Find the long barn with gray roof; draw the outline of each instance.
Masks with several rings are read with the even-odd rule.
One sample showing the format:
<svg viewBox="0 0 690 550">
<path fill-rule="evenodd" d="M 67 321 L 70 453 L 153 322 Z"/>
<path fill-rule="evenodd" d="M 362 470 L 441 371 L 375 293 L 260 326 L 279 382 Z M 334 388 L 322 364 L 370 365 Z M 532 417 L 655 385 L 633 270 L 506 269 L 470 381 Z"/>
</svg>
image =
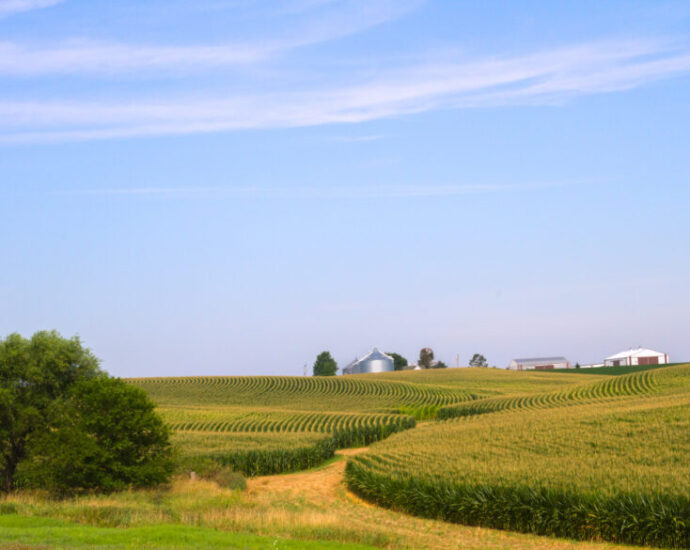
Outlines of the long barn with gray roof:
<svg viewBox="0 0 690 550">
<path fill-rule="evenodd" d="M 510 364 L 509 368 L 516 370 L 548 370 L 566 368 L 570 368 L 570 363 L 565 357 L 559 356 L 557 357 L 523 358 L 513 359 Z"/>
</svg>

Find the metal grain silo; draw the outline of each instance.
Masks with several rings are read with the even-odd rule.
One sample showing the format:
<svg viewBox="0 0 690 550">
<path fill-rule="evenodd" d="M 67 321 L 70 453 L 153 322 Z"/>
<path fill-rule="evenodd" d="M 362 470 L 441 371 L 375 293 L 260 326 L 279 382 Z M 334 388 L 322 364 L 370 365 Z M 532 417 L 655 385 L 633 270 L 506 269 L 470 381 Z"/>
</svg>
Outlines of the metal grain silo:
<svg viewBox="0 0 690 550">
<path fill-rule="evenodd" d="M 394 371 L 394 362 L 393 358 L 381 352 L 376 347 L 373 350 L 363 357 L 351 363 L 343 369 L 343 374 L 349 374 L 370 373 Z"/>
</svg>

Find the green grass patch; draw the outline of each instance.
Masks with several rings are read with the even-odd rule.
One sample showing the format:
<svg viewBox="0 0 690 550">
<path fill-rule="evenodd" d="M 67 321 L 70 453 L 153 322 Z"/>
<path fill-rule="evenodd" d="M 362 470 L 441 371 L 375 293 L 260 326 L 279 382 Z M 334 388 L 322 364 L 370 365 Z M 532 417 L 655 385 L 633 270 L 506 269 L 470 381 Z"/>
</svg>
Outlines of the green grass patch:
<svg viewBox="0 0 690 550">
<path fill-rule="evenodd" d="M 437 419 L 439 410 L 441 407 L 437 405 L 421 405 L 419 406 L 406 406 L 400 407 L 395 411 L 399 414 L 412 416 L 415 420 L 419 421 Z"/>
<path fill-rule="evenodd" d="M 553 369 L 555 370 L 543 371 L 550 373 L 559 373 L 597 375 L 603 375 L 612 376 L 622 375 L 656 369 L 671 366 L 675 366 L 683 363 L 674 363 L 676 364 L 652 365 L 615 366 L 587 368 Z"/>
<path fill-rule="evenodd" d="M 83 525 L 47 518 L 32 518 L 13 515 L 0 517 L 0 542 L 4 545 L 18 545 L 44 547 L 55 549 L 124 550 L 193 548 L 197 550 L 224 550 L 228 549 L 249 550 L 366 550 L 374 547 L 355 544 L 346 544 L 324 541 L 295 540 L 231 533 L 209 528 L 165 525 L 125 528 L 108 528 Z"/>
</svg>

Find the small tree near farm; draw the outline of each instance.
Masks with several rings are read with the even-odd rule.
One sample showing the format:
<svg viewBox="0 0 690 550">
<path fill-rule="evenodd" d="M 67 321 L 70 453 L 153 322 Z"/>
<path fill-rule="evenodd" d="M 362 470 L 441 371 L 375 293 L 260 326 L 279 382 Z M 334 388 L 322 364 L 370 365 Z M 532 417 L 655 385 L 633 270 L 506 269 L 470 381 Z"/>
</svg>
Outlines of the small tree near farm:
<svg viewBox="0 0 690 550">
<path fill-rule="evenodd" d="M 408 360 L 400 354 L 393 352 L 387 352 L 386 354 L 393 358 L 394 362 L 394 370 L 398 371 L 403 369 L 404 367 L 408 366 Z"/>
<path fill-rule="evenodd" d="M 322 351 L 317 357 L 313 367 L 313 376 L 333 376 L 337 374 L 338 367 L 336 362 L 328 351 Z"/>
<path fill-rule="evenodd" d="M 432 348 L 422 348 L 420 352 L 418 363 L 419 366 L 424 369 L 428 369 L 432 367 L 434 359 L 434 354 Z"/>
<path fill-rule="evenodd" d="M 476 353 L 475 353 L 469 363 L 469 366 L 476 367 L 488 367 L 488 364 L 486 359 L 483 355 Z"/>
</svg>

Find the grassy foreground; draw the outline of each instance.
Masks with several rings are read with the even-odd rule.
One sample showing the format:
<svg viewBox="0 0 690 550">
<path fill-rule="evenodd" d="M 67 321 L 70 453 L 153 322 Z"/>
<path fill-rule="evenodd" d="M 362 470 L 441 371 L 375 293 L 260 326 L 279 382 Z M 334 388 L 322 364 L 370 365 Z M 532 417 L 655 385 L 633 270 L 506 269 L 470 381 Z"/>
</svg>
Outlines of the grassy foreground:
<svg viewBox="0 0 690 550">
<path fill-rule="evenodd" d="M 356 544 L 343 544 L 323 541 L 317 542 L 266 537 L 225 532 L 210 528 L 175 525 L 158 525 L 123 529 L 86 526 L 54 519 L 42 518 L 32 518 L 0 515 L 0 548 L 12 548 L 22 544 L 23 548 L 34 546 L 55 549 L 126 550 L 173 548 L 194 548 L 200 550 L 222 550 L 226 549 L 249 550 L 271 550 L 275 549 L 296 550 L 369 550 L 373 547 Z"/>
<path fill-rule="evenodd" d="M 158 549 L 205 548 L 237 548 L 232 544 L 242 544 L 241 548 L 359 548 L 459 550 L 531 550 L 537 548 L 547 550 L 587 550 L 620 549 L 625 547 L 609 544 L 576 542 L 460 525 L 434 520 L 414 517 L 390 510 L 372 506 L 346 491 L 343 478 L 346 457 L 341 455 L 325 465 L 306 472 L 253 478 L 245 491 L 224 489 L 209 481 L 177 478 L 167 489 L 125 492 L 108 496 L 85 496 L 58 502 L 45 500 L 40 495 L 27 493 L 12 495 L 0 501 L 0 550 L 17 549 L 14 544 L 28 545 L 32 548 L 154 548 Z M 367 452 L 362 449 L 342 451 L 349 454 Z"/>
</svg>

